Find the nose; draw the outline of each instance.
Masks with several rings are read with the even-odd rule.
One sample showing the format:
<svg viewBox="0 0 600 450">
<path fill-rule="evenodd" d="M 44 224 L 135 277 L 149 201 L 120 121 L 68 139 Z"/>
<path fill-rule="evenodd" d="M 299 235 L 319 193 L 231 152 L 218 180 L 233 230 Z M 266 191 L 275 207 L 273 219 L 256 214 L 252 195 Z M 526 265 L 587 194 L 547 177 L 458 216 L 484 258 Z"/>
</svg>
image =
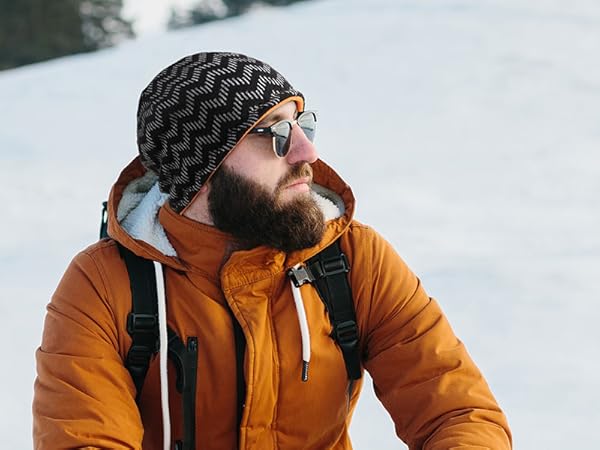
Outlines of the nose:
<svg viewBox="0 0 600 450">
<path fill-rule="evenodd" d="M 306 136 L 298 124 L 294 124 L 292 128 L 290 147 L 288 154 L 285 156 L 290 165 L 294 165 L 303 162 L 307 162 L 310 164 L 314 163 L 318 158 L 318 154 L 315 146 Z"/>
</svg>

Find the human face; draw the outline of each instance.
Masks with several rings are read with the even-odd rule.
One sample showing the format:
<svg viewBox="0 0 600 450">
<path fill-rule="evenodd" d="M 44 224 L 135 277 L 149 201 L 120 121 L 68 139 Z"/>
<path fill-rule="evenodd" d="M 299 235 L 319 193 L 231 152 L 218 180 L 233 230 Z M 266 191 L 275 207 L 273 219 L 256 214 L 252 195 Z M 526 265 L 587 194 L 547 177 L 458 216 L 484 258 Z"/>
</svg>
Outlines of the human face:
<svg viewBox="0 0 600 450">
<path fill-rule="evenodd" d="M 291 132 L 289 152 L 283 157 L 279 157 L 273 152 L 271 135 L 249 134 L 240 141 L 223 162 L 224 166 L 245 178 L 254 181 L 271 193 L 278 191 L 278 201 L 285 203 L 301 195 L 308 195 L 313 174 L 305 175 L 287 180 L 293 166 L 315 163 L 318 157 L 315 147 L 296 123 L 293 124 Z M 292 101 L 282 104 L 274 110 L 257 125 L 257 127 L 268 127 L 282 120 L 288 120 L 293 121 L 297 115 L 296 103 Z M 280 186 L 282 179 L 286 181 L 285 186 Z"/>
</svg>

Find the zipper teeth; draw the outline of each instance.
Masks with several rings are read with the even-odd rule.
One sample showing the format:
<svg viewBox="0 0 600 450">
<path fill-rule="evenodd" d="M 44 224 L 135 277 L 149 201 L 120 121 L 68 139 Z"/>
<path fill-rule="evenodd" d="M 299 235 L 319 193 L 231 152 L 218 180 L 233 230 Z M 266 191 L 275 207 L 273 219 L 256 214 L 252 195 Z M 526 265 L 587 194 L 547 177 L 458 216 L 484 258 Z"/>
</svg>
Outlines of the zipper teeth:
<svg viewBox="0 0 600 450">
<path fill-rule="evenodd" d="M 230 316 L 234 341 L 236 365 L 236 380 L 237 402 L 237 441 L 239 447 L 242 440 L 241 431 L 241 426 L 244 413 L 246 406 L 246 398 L 247 388 L 244 373 L 244 362 L 246 347 L 246 342 L 244 332 L 231 307 L 228 307 L 228 311 Z"/>
</svg>

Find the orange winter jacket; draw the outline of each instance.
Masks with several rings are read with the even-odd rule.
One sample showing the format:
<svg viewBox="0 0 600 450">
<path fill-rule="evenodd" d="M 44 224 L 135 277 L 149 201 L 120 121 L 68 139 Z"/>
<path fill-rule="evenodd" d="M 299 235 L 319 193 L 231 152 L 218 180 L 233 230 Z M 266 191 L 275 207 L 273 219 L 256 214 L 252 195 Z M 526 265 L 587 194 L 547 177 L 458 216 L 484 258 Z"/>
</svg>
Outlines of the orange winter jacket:
<svg viewBox="0 0 600 450">
<path fill-rule="evenodd" d="M 102 240 L 78 254 L 67 269 L 48 307 L 41 346 L 37 351 L 37 373 L 33 408 L 35 448 L 52 450 L 74 448 L 162 449 L 162 429 L 158 358 L 153 359 L 137 408 L 135 386 L 123 363 L 132 341 L 126 330 L 126 318 L 132 307 L 128 274 L 115 240 L 141 256 L 163 263 L 169 325 L 184 341 L 193 336 L 198 338 L 196 410 L 196 449 L 351 449 L 348 425 L 361 387 L 359 382 L 350 399 L 346 370 L 340 350 L 330 336 L 331 326 L 324 306 L 311 284 L 300 287 L 309 325 L 312 355 L 308 382 L 301 382 L 301 336 L 287 270 L 311 257 L 338 238 L 352 266 L 349 276 L 357 316 L 363 365 L 373 378 L 377 395 L 393 419 L 398 436 L 412 449 L 511 449 L 511 439 L 507 421 L 462 343 L 453 333 L 438 304 L 426 294 L 419 281 L 392 248 L 376 231 L 352 219 L 354 200 L 350 189 L 333 170 L 320 161 L 314 164 L 314 182 L 337 194 L 343 203 L 340 217 L 328 221 L 325 235 L 319 246 L 288 254 L 266 247 L 232 252 L 231 236 L 177 214 L 165 204 L 158 210 L 157 225 L 173 252 L 160 250 L 146 241 L 130 236 L 120 216 L 124 198 L 143 194 L 144 170 L 137 158 L 125 169 L 112 190 L 109 202 L 109 239 Z M 231 309 L 246 338 L 244 372 L 247 392 L 241 425 L 237 430 L 236 361 Z M 173 438 L 181 434 L 180 396 L 175 388 L 175 369 L 169 365 L 170 403 Z"/>
</svg>

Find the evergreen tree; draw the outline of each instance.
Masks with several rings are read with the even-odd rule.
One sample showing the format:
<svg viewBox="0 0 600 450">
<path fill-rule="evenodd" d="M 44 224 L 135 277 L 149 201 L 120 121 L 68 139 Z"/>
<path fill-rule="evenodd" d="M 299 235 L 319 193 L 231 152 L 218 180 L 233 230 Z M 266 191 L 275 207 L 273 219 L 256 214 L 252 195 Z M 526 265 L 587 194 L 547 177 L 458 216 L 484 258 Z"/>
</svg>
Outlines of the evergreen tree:
<svg viewBox="0 0 600 450">
<path fill-rule="evenodd" d="M 0 0 L 0 69 L 4 69 L 56 57 L 88 50 L 84 43 L 83 32 L 81 26 L 78 0 Z"/>
<path fill-rule="evenodd" d="M 190 9 L 184 10 L 173 8 L 171 8 L 169 20 L 167 25 L 168 29 L 178 29 L 222 19 L 227 16 L 227 11 L 222 3 L 209 0 L 200 0 L 195 6 Z"/>
<path fill-rule="evenodd" d="M 223 2 L 226 7 L 228 12 L 228 16 L 235 16 L 240 15 L 248 11 L 248 10 L 256 0 L 223 0 Z"/>
<path fill-rule="evenodd" d="M 97 49 L 111 46 L 126 38 L 130 38 L 134 36 L 131 23 L 121 17 L 121 12 L 123 5 L 123 0 L 80 0 L 80 8 L 83 32 L 85 43 L 93 49 Z"/>
<path fill-rule="evenodd" d="M 131 24 L 119 17 L 123 0 L 0 0 L 0 70 L 76 53 L 90 51 L 110 45 L 122 38 L 132 36 Z"/>
<path fill-rule="evenodd" d="M 170 29 L 182 28 L 187 26 L 205 23 L 210 21 L 222 19 L 243 14 L 249 10 L 253 4 L 260 3 L 276 6 L 286 6 L 303 0 L 199 0 L 194 7 L 187 11 L 180 11 L 172 9 L 168 27 Z"/>
<path fill-rule="evenodd" d="M 305 1 L 303 0 L 261 0 L 263 3 L 268 4 L 274 6 L 285 6 L 301 1 Z"/>
</svg>

